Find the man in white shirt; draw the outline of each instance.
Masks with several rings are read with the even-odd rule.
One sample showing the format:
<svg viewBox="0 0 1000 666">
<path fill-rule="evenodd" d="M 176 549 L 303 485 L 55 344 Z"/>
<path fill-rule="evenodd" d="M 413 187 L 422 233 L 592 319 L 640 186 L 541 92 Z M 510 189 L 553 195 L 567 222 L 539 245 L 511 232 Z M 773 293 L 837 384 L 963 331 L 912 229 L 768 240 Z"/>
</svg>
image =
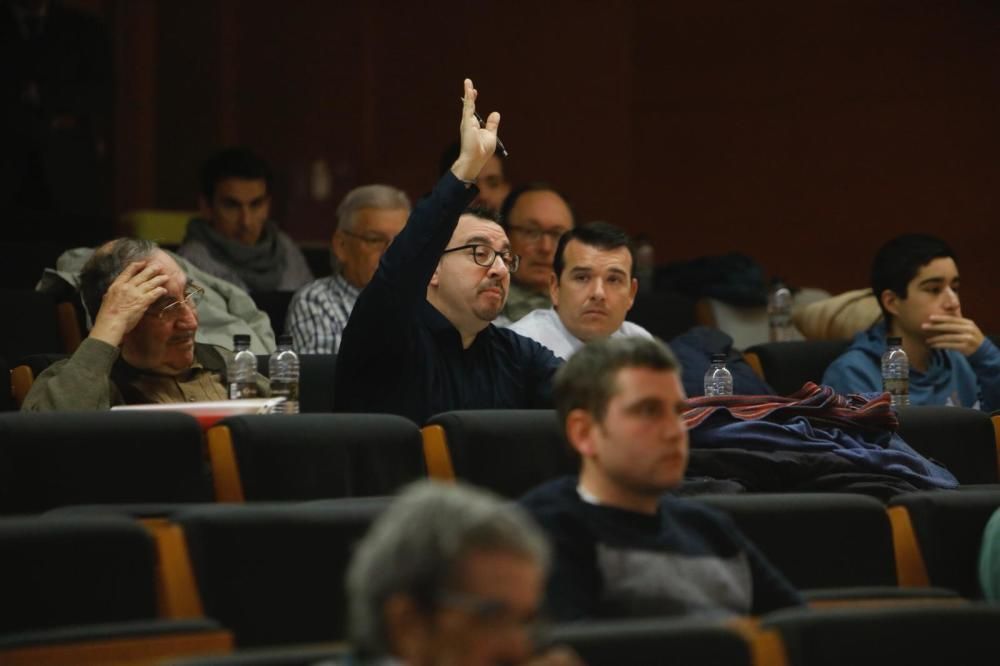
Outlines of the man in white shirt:
<svg viewBox="0 0 1000 666">
<path fill-rule="evenodd" d="M 534 310 L 510 326 L 515 332 L 533 339 L 552 350 L 555 355 L 565 360 L 588 341 L 609 337 L 634 336 L 652 338 L 651 334 L 640 326 L 624 320 L 632 306 L 639 285 L 634 273 L 634 252 L 626 232 L 612 225 L 601 222 L 593 222 L 570 230 L 561 236 L 556 249 L 549 289 L 554 308 Z"/>
</svg>

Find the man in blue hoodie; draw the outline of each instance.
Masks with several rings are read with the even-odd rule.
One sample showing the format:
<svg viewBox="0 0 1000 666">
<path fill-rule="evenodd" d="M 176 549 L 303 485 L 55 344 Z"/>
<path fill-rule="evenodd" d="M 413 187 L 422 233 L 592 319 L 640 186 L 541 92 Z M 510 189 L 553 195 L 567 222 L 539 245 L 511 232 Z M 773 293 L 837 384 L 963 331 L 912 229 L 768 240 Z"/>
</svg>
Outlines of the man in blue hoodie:
<svg viewBox="0 0 1000 666">
<path fill-rule="evenodd" d="M 954 253 L 944 241 L 928 235 L 907 234 L 888 241 L 876 254 L 871 275 L 872 292 L 877 296 L 884 318 L 869 329 L 857 334 L 848 350 L 832 363 L 821 381 L 842 393 L 878 392 L 882 390 L 881 357 L 887 347 L 887 337 L 900 337 L 910 365 L 909 386 L 910 403 L 914 405 L 953 405 L 992 411 L 1000 408 L 1000 351 L 980 330 L 974 321 L 963 316 L 959 298 L 959 275 Z"/>
</svg>

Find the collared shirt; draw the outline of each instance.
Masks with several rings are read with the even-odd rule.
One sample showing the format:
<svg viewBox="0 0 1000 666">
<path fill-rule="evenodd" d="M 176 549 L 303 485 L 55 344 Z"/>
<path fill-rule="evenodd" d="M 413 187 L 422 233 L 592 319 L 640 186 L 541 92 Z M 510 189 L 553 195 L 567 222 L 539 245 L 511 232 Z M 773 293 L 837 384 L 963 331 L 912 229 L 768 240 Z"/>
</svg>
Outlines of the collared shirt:
<svg viewBox="0 0 1000 666">
<path fill-rule="evenodd" d="M 361 290 L 348 282 L 341 274 L 318 279 L 301 288 L 294 296 L 289 308 L 286 329 L 293 336 L 296 352 L 312 354 L 337 353 L 342 335 Z"/>
<path fill-rule="evenodd" d="M 447 171 L 430 195 L 415 206 L 405 227 L 385 253 L 372 280 L 361 293 L 343 335 L 336 370 L 335 411 L 395 413 L 410 418 L 420 426 L 436 413 L 458 409 L 545 408 L 551 407 L 551 380 L 560 362 L 544 347 L 507 329 L 499 329 L 490 324 L 478 334 L 468 349 L 463 349 L 460 332 L 426 300 L 427 287 L 462 212 L 475 193 Z"/>
<path fill-rule="evenodd" d="M 535 310 L 549 308 L 552 304 L 550 297 L 547 292 L 542 293 L 528 288 L 512 281 L 510 287 L 507 300 L 501 315 L 495 323 L 500 326 L 508 326 Z"/>
<path fill-rule="evenodd" d="M 512 330 L 536 341 L 551 350 L 556 356 L 565 360 L 574 354 L 585 343 L 570 332 L 559 317 L 554 308 L 533 311 L 508 327 Z M 617 330 L 612 333 L 610 337 L 624 337 L 628 336 L 643 337 L 649 339 L 653 337 L 647 330 L 636 324 L 625 321 Z"/>
</svg>

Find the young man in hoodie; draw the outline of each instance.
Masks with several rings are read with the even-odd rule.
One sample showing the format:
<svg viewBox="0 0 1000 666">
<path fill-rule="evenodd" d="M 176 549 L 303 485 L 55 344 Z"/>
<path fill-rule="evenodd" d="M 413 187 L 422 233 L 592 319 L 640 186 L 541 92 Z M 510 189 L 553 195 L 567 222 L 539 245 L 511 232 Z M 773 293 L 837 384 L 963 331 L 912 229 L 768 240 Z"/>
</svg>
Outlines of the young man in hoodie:
<svg viewBox="0 0 1000 666">
<path fill-rule="evenodd" d="M 881 357 L 886 349 L 888 337 L 900 337 L 909 361 L 909 396 L 911 405 L 947 405 L 969 407 L 990 411 L 1000 408 L 1000 351 L 980 330 L 974 321 L 963 316 L 959 296 L 959 275 L 954 252 L 943 240 L 928 235 L 907 234 L 888 241 L 877 253 L 872 267 L 871 282 L 883 314 L 883 320 L 856 336 L 848 350 L 832 363 L 824 374 L 823 382 L 841 393 L 882 392 Z"/>
</svg>

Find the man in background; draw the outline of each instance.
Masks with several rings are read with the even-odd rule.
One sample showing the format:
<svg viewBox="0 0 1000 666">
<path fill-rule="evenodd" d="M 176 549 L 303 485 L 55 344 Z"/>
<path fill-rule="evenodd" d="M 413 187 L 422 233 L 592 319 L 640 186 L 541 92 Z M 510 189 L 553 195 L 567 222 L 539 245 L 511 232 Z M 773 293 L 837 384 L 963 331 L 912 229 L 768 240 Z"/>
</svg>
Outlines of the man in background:
<svg viewBox="0 0 1000 666">
<path fill-rule="evenodd" d="M 191 220 L 178 254 L 206 272 L 226 280 L 249 292 L 294 291 L 314 278 L 304 256 L 292 239 L 282 232 L 270 218 L 272 175 L 270 166 L 247 148 L 237 147 L 221 151 L 207 161 L 201 171 L 200 216 Z"/>
<path fill-rule="evenodd" d="M 340 339 L 359 294 L 372 278 L 382 255 L 405 225 L 411 207 L 409 199 L 403 191 L 387 185 L 374 184 L 355 188 L 346 195 L 337 209 L 338 225 L 331 242 L 332 252 L 336 260 L 333 275 L 315 280 L 298 291 L 293 298 L 289 307 L 286 328 L 293 337 L 296 350 L 300 353 L 335 353 L 339 350 Z"/>
</svg>

